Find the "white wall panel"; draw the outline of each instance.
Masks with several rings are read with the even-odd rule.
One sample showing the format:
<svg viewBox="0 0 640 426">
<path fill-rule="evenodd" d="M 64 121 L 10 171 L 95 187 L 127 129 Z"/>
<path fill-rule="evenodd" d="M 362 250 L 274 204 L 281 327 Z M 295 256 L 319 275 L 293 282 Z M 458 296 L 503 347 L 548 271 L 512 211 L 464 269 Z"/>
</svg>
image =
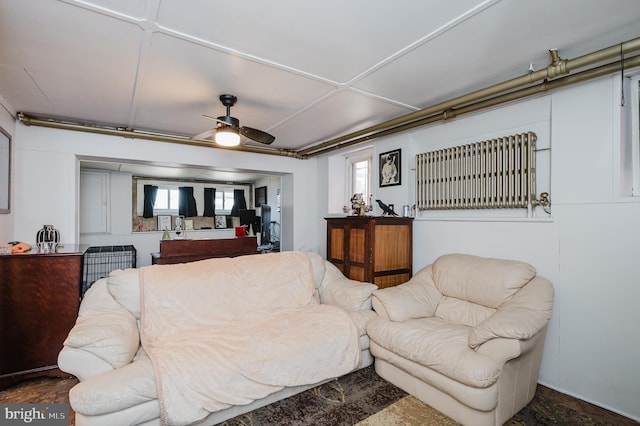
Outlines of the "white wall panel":
<svg viewBox="0 0 640 426">
<path fill-rule="evenodd" d="M 316 229 L 322 215 L 318 213 L 316 191 L 317 182 L 316 159 L 302 161 L 287 157 L 269 156 L 225 150 L 106 136 L 86 133 L 25 126 L 18 123 L 15 137 L 21 141 L 16 154 L 18 166 L 16 187 L 20 187 L 20 194 L 16 200 L 16 210 L 15 237 L 34 242 L 36 233 L 44 224 L 53 224 L 60 231 L 63 242 L 76 244 L 79 240 L 77 228 L 79 177 L 76 158 L 89 158 L 109 161 L 121 159 L 164 164 L 219 168 L 226 170 L 255 170 L 259 167 L 268 172 L 282 173 L 291 177 L 288 183 L 283 182 L 281 221 L 288 221 L 283 228 L 283 249 L 287 250 L 307 244 L 317 245 L 317 233 L 309 230 Z M 98 240 L 84 241 L 98 245 L 133 244 L 137 241 L 145 242 L 145 249 L 139 249 L 138 257 L 146 260 L 148 253 L 159 250 L 159 234 L 152 237 L 140 237 L 132 235 L 130 228 L 119 227 L 110 234 Z M 115 194 L 119 205 L 111 206 L 121 214 L 131 215 L 130 184 L 126 190 Z M 124 219 L 120 218 L 117 223 L 124 223 Z"/>
<path fill-rule="evenodd" d="M 639 420 L 640 370 L 640 314 L 637 306 L 640 295 L 638 257 L 640 250 L 640 198 L 621 198 L 615 185 L 620 160 L 615 155 L 619 142 L 615 109 L 617 104 L 613 81 L 620 76 L 611 76 L 546 95 L 422 128 L 376 142 L 376 153 L 401 147 L 405 167 L 416 153 L 531 130 L 538 134 L 538 148 L 552 148 L 538 153 L 538 192 L 549 189 L 552 205 L 552 217 L 537 213 L 531 218 L 498 218 L 495 211 L 475 212 L 462 219 L 456 212 L 442 213 L 428 212 L 414 221 L 414 272 L 431 263 L 442 254 L 454 252 L 523 260 L 535 266 L 539 274 L 551 280 L 555 289 L 553 317 L 549 324 L 539 381 L 545 385 Z M 412 202 L 413 190 L 403 174 L 403 185 L 378 191 L 379 198 L 401 205 Z"/>
<path fill-rule="evenodd" d="M 0 245 L 13 240 L 14 240 L 14 207 L 13 199 L 15 192 L 15 180 L 12 175 L 11 179 L 10 198 L 10 212 L 7 214 L 0 214 Z M 3 98 L 0 95 L 0 127 L 12 137 L 12 155 L 15 159 L 15 139 L 13 136 L 15 133 L 15 122 L 12 116 L 3 108 L 1 106 L 4 102 Z M 11 172 L 13 176 L 15 160 L 12 161 L 11 168 L 12 168 Z"/>
<path fill-rule="evenodd" d="M 619 141 L 612 141 L 613 131 L 613 96 L 620 94 L 614 92 L 612 80 L 608 78 L 560 91 L 553 96 L 552 119 L 553 171 L 554 181 L 553 196 L 556 203 L 593 202 L 610 201 L 613 195 L 614 145 L 618 145 Z"/>
</svg>

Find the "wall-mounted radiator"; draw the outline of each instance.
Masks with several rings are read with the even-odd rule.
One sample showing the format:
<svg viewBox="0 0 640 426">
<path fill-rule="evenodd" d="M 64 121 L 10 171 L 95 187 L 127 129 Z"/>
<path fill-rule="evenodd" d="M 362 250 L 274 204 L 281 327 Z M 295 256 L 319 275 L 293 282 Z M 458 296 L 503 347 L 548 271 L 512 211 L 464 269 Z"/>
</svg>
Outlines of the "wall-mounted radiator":
<svg viewBox="0 0 640 426">
<path fill-rule="evenodd" d="M 536 190 L 535 177 L 535 149 L 536 135 L 532 132 L 528 132 L 420 154 L 416 155 L 416 206 L 419 210 L 432 209 L 473 209 L 496 208 L 520 208 L 530 206 L 535 199 Z"/>
</svg>

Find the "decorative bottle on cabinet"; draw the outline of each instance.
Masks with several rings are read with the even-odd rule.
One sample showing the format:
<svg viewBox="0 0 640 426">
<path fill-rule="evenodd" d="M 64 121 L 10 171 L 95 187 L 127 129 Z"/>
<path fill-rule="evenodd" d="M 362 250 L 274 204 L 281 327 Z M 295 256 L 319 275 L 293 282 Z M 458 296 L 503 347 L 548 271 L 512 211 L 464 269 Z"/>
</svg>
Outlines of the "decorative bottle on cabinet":
<svg viewBox="0 0 640 426">
<path fill-rule="evenodd" d="M 36 237 L 36 242 L 39 247 L 43 243 L 53 243 L 54 247 L 58 245 L 60 241 L 60 237 L 59 230 L 55 229 L 53 225 L 43 225 L 43 228 L 38 231 Z"/>
<path fill-rule="evenodd" d="M 347 278 L 375 284 L 380 288 L 394 286 L 410 280 L 412 273 L 412 228 L 413 218 L 401 217 L 391 217 L 350 216 L 335 218 L 327 218 L 327 259 L 339 268 Z"/>
</svg>

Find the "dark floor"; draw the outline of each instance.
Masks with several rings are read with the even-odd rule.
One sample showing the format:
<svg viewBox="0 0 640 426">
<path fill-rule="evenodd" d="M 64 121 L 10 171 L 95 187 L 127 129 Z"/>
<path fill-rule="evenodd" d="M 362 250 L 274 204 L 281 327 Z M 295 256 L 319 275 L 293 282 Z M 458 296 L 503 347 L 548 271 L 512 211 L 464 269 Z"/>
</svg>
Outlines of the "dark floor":
<svg viewBox="0 0 640 426">
<path fill-rule="evenodd" d="M 539 385 L 533 401 L 506 424 L 512 426 L 569 425 L 586 425 L 617 426 L 638 425 L 639 423 L 617 414 L 543 386 Z M 68 390 L 77 383 L 77 379 L 39 378 L 22 383 L 0 391 L 0 404 L 13 403 L 68 403 Z M 70 424 L 73 425 L 74 421 L 73 411 L 71 411 Z"/>
</svg>

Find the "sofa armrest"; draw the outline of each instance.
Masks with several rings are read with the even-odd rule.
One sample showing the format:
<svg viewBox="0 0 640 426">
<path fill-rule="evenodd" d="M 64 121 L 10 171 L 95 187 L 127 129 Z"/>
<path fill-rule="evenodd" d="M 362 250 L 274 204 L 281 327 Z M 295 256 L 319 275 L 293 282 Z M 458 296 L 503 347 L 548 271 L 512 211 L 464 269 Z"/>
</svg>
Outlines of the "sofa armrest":
<svg viewBox="0 0 640 426">
<path fill-rule="evenodd" d="M 63 371 L 73 375 L 81 381 L 84 381 L 94 376 L 114 370 L 113 366 L 101 358 L 90 352 L 84 350 L 71 347 L 63 347 L 57 358 L 58 368 Z"/>
<path fill-rule="evenodd" d="M 403 322 L 412 318 L 419 318 L 430 317 L 434 315 L 437 306 L 443 296 L 435 287 L 431 274 L 431 266 L 427 266 L 421 270 L 407 282 L 397 286 L 376 290 L 373 295 L 373 300 L 372 304 L 375 311 L 381 316 L 396 322 Z"/>
<path fill-rule="evenodd" d="M 74 326 L 69 333 L 64 343 L 63 353 L 67 348 L 85 352 L 103 361 L 114 368 L 118 368 L 131 362 L 140 345 L 139 333 L 135 317 L 112 298 L 106 287 L 106 280 L 102 279 L 95 283 L 86 293 L 81 305 L 79 315 Z M 75 375 L 74 364 L 63 363 L 62 370 Z M 103 366 L 100 362 L 94 361 L 95 366 Z M 101 367 L 96 369 L 96 374 L 100 373 L 103 368 Z M 81 375 L 85 376 L 89 373 L 82 371 Z M 88 354 L 86 359 L 92 358 Z"/>
<path fill-rule="evenodd" d="M 529 339 L 538 333 L 545 327 L 551 316 L 551 310 L 553 302 L 553 288 L 550 282 L 541 278 L 536 278 L 526 285 L 509 300 L 502 305 L 493 315 L 476 325 L 469 334 L 469 346 L 474 349 L 491 339 L 502 338 L 524 340 Z"/>
<path fill-rule="evenodd" d="M 477 347 L 476 351 L 479 353 L 487 356 L 503 365 L 510 360 L 523 356 L 535 349 L 541 339 L 544 339 L 546 327 L 530 339 L 517 339 L 497 338 L 489 340 Z"/>
<path fill-rule="evenodd" d="M 501 338 L 523 340 L 529 339 L 539 332 L 546 324 L 548 320 L 541 312 L 525 308 L 503 308 L 498 311 L 472 329 L 469 335 L 469 347 L 474 348 L 492 339 Z"/>
<path fill-rule="evenodd" d="M 371 295 L 378 288 L 375 285 L 349 279 L 344 276 L 334 265 L 326 261 L 326 268 L 323 280 L 318 290 L 321 303 L 337 306 L 347 311 L 371 310 Z"/>
<path fill-rule="evenodd" d="M 477 348 L 478 353 L 485 355 L 498 362 L 502 365 L 508 361 L 521 355 L 521 344 L 519 340 L 502 338 L 496 338 L 484 343 Z"/>
</svg>

